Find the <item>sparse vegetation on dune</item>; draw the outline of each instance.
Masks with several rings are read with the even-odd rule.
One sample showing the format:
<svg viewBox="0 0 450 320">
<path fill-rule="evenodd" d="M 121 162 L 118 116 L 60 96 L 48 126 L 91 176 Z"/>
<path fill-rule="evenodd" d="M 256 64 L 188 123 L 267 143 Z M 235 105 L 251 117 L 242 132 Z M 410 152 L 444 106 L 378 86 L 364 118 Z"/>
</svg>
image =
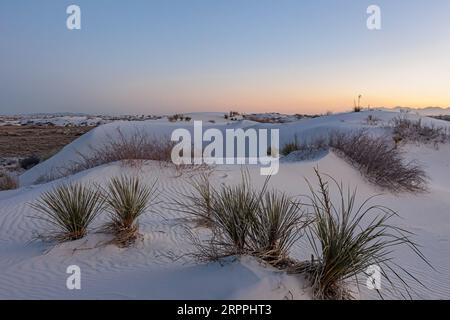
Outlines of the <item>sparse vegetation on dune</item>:
<svg viewBox="0 0 450 320">
<path fill-rule="evenodd" d="M 395 292 L 405 297 L 410 295 L 410 287 L 407 280 L 418 281 L 411 273 L 393 260 L 392 250 L 400 246 L 406 246 L 426 263 L 429 264 L 416 245 L 411 239 L 412 234 L 404 229 L 391 225 L 391 219 L 398 214 L 387 207 L 370 203 L 374 198 L 366 199 L 360 206 L 356 202 L 356 191 L 345 190 L 342 184 L 329 177 L 337 192 L 337 200 L 332 200 L 329 182 L 324 180 L 321 174 L 316 169 L 316 174 L 319 187 L 317 191 L 307 180 L 310 190 L 309 212 L 314 219 L 307 233 L 314 255 L 310 261 L 297 263 L 289 268 L 291 273 L 306 273 L 310 278 L 316 299 L 351 299 L 352 295 L 348 290 L 348 282 L 365 285 L 367 280 L 369 267 L 379 268 L 384 284 L 383 290 L 390 292 Z M 404 291 L 399 291 L 392 279 L 397 278 L 397 282 L 403 286 Z"/>
<path fill-rule="evenodd" d="M 182 200 L 175 198 L 170 201 L 176 206 L 176 210 L 187 214 L 192 217 L 197 225 L 211 227 L 212 225 L 211 209 L 212 204 L 213 190 L 209 180 L 209 176 L 208 173 L 202 172 L 199 177 L 190 179 L 190 183 L 193 189 L 192 193 L 180 195 Z"/>
<path fill-rule="evenodd" d="M 300 206 L 295 200 L 281 192 L 268 190 L 268 179 L 260 190 L 255 190 L 251 184 L 248 172 L 243 172 L 241 183 L 234 186 L 224 186 L 217 190 L 206 184 L 196 184 L 197 195 L 190 198 L 194 206 L 190 207 L 188 202 L 184 204 L 182 211 L 205 220 L 207 226 L 212 230 L 212 239 L 203 242 L 195 238 L 194 243 L 198 250 L 197 258 L 201 260 L 215 260 L 225 256 L 242 255 L 250 255 L 255 256 L 275 266 L 279 266 L 287 263 L 289 250 L 307 224 L 307 220 L 302 211 Z"/>
<path fill-rule="evenodd" d="M 42 239 L 61 242 L 71 241 L 83 238 L 87 234 L 89 226 L 92 222 L 104 208 L 104 199 L 100 191 L 96 188 L 79 184 L 69 184 L 55 187 L 53 190 L 46 192 L 35 202 L 30 206 L 39 212 L 38 218 L 43 220 L 49 225 L 50 230 L 47 234 L 38 236 Z"/>
<path fill-rule="evenodd" d="M 401 151 L 390 141 L 384 137 L 371 135 L 365 131 L 361 131 L 350 134 L 340 133 L 334 134 L 330 141 L 330 145 L 336 152 L 340 156 L 346 159 L 364 175 L 369 181 L 383 189 L 393 192 L 421 192 L 426 191 L 427 185 L 427 175 L 420 165 L 413 161 L 406 162 Z"/>
<path fill-rule="evenodd" d="M 425 125 L 421 119 L 416 120 L 412 120 L 404 116 L 400 116 L 392 119 L 393 134 L 393 138 L 396 143 L 405 142 L 432 144 L 436 146 L 436 148 L 439 144 L 446 143 L 450 138 L 450 132 L 444 127 L 439 127 L 435 125 Z"/>
<path fill-rule="evenodd" d="M 191 238 L 196 248 L 195 257 L 202 261 L 219 260 L 223 257 L 249 255 L 258 258 L 275 267 L 293 274 L 301 274 L 311 281 L 315 299 L 353 299 L 350 284 L 366 284 L 369 267 L 379 268 L 386 292 L 408 297 L 412 294 L 409 281 L 418 281 L 413 274 L 395 262 L 392 256 L 393 249 L 405 245 L 428 264 L 425 258 L 411 238 L 411 233 L 390 223 L 397 214 L 387 207 L 371 203 L 373 198 L 366 199 L 361 205 L 357 204 L 357 190 L 344 192 L 344 186 L 330 177 L 337 192 L 337 197 L 333 194 L 328 181 L 316 170 L 319 187 L 318 191 L 307 181 L 311 192 L 306 201 L 299 201 L 275 190 L 269 190 L 267 180 L 261 189 L 256 190 L 252 187 L 248 173 L 244 172 L 240 184 L 233 186 L 223 186 L 217 190 L 213 188 L 204 180 L 195 183 L 196 193 L 190 199 L 191 207 L 186 203 L 177 203 L 183 206 L 182 211 L 209 222 L 204 224 L 211 229 L 211 239 L 201 240 L 190 231 Z M 305 233 L 313 253 L 311 261 L 299 261 L 290 256 L 290 248 Z"/>
<path fill-rule="evenodd" d="M 156 197 L 156 181 L 151 185 L 147 186 L 137 177 L 120 176 L 111 179 L 103 195 L 106 206 L 106 210 L 108 211 L 110 220 L 103 229 L 103 231 L 114 234 L 114 238 L 113 242 L 118 245 L 124 247 L 133 244 L 139 235 L 138 224 L 138 218 L 147 211 L 154 201 Z"/>
<path fill-rule="evenodd" d="M 77 152 L 78 159 L 72 161 L 70 165 L 56 169 L 51 173 L 38 179 L 35 183 L 43 183 L 67 176 L 102 165 L 114 162 L 121 161 L 124 165 L 132 167 L 140 167 L 145 160 L 150 160 L 171 163 L 171 154 L 174 143 L 167 137 L 153 137 L 141 131 L 136 131 L 130 135 L 126 135 L 118 128 L 116 136 L 107 138 L 106 142 L 98 146 L 91 146 L 89 152 L 83 153 Z"/>
<path fill-rule="evenodd" d="M 18 188 L 18 184 L 17 179 L 16 179 L 7 173 L 5 172 L 1 172 L 0 170 L 0 191 L 3 191 L 10 190 Z"/>
<path fill-rule="evenodd" d="M 420 165 L 414 161 L 405 162 L 403 153 L 392 140 L 382 136 L 375 136 L 364 130 L 360 130 L 351 133 L 347 133 L 335 131 L 326 138 L 321 138 L 308 144 L 301 144 L 295 138 L 294 142 L 286 144 L 281 151 L 285 155 L 297 150 L 316 150 L 320 148 L 332 148 L 337 155 L 347 160 L 371 182 L 381 188 L 394 192 L 421 192 L 426 191 L 427 185 L 427 175 Z"/>
</svg>

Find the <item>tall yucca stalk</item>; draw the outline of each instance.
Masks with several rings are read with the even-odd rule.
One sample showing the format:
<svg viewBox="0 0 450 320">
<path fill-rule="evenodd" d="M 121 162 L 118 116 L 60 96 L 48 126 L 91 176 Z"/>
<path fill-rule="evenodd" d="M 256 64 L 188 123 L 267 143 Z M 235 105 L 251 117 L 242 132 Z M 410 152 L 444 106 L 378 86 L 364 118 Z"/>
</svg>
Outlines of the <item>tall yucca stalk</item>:
<svg viewBox="0 0 450 320">
<path fill-rule="evenodd" d="M 116 237 L 115 242 L 123 246 L 131 244 L 136 240 L 138 233 L 138 218 L 145 213 L 155 198 L 156 188 L 156 180 L 152 185 L 148 186 L 142 183 L 138 177 L 132 177 L 122 176 L 111 179 L 106 189 L 104 196 L 107 210 L 109 213 L 111 221 L 106 225 L 105 230 L 114 233 Z"/>
<path fill-rule="evenodd" d="M 384 289 L 396 292 L 405 296 L 394 284 L 392 277 L 396 277 L 406 290 L 406 294 L 410 295 L 408 283 L 406 277 L 418 281 L 410 272 L 394 262 L 391 256 L 394 247 L 407 246 L 425 262 L 429 264 L 414 242 L 410 239 L 411 233 L 403 229 L 390 224 L 390 219 L 397 215 L 394 211 L 386 207 L 378 205 L 368 205 L 373 197 L 364 201 L 360 206 L 356 206 L 356 190 L 344 192 L 343 186 L 330 177 L 337 189 L 339 199 L 336 205 L 330 198 L 329 183 L 325 181 L 316 168 L 316 174 L 320 190 L 317 191 L 309 184 L 311 194 L 310 199 L 310 207 L 315 220 L 310 230 L 308 237 L 316 256 L 311 262 L 303 265 L 305 270 L 311 274 L 316 295 L 319 299 L 341 299 L 350 298 L 349 293 L 344 289 L 346 280 L 354 279 L 359 284 L 359 276 L 364 275 L 369 267 L 375 265 L 381 269 L 382 276 L 386 279 L 390 287 Z"/>
<path fill-rule="evenodd" d="M 94 189 L 78 183 L 77 184 L 61 185 L 48 192 L 44 193 L 39 200 L 30 205 L 41 214 L 40 218 L 50 224 L 54 228 L 48 235 L 42 237 L 51 240 L 55 240 L 61 242 L 76 240 L 85 236 L 91 223 L 104 207 L 104 201 L 100 191 Z"/>
</svg>

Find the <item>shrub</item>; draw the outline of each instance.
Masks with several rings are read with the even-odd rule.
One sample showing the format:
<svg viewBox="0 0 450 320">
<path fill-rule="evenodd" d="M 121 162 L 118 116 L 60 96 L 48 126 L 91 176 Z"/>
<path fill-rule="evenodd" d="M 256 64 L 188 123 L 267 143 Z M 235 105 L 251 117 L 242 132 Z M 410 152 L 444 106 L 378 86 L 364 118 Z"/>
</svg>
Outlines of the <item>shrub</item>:
<svg viewBox="0 0 450 320">
<path fill-rule="evenodd" d="M 427 176 L 423 169 L 415 161 L 405 162 L 403 158 L 403 153 L 390 141 L 383 137 L 373 136 L 365 131 L 359 131 L 348 134 L 336 132 L 330 140 L 330 144 L 335 150 L 338 155 L 343 157 L 348 160 L 354 166 L 371 182 L 380 187 L 395 192 L 422 192 L 426 190 Z"/>
<path fill-rule="evenodd" d="M 41 198 L 30 205 L 41 214 L 40 218 L 49 224 L 52 229 L 48 234 L 40 237 L 49 240 L 55 240 L 59 242 L 71 241 L 79 239 L 85 236 L 91 223 L 104 207 L 104 201 L 100 191 L 80 184 L 71 184 L 67 185 L 61 185 L 48 192 L 44 193 Z"/>
<path fill-rule="evenodd" d="M 2 172 L 0 172 L 0 191 L 12 190 L 17 188 L 18 187 L 18 183 L 16 179 L 10 175 L 6 173 Z"/>
<path fill-rule="evenodd" d="M 448 139 L 449 135 L 446 128 L 433 125 L 428 126 L 423 124 L 422 119 L 419 119 L 415 121 L 409 119 L 405 116 L 400 116 L 393 119 L 392 122 L 394 139 L 398 142 L 402 141 L 406 142 L 421 143 L 432 143 L 436 146 L 441 143 L 445 143 Z"/>
<path fill-rule="evenodd" d="M 120 161 L 127 165 L 134 166 L 139 165 L 140 161 L 151 160 L 166 162 L 171 161 L 171 154 L 174 143 L 164 137 L 152 137 L 141 131 L 137 131 L 131 135 L 126 136 L 118 129 L 118 137 L 109 137 L 104 144 L 96 147 L 91 146 L 90 151 L 84 154 L 78 152 L 79 160 L 73 162 L 69 168 L 63 169 L 61 175 L 65 176 L 105 164 Z"/>
<path fill-rule="evenodd" d="M 281 151 L 281 153 L 282 155 L 286 156 L 295 151 L 297 151 L 301 149 L 301 147 L 298 142 L 297 136 L 295 136 L 294 139 L 295 140 L 284 145 Z"/>
<path fill-rule="evenodd" d="M 155 198 L 155 186 L 156 182 L 149 186 L 144 185 L 137 177 L 130 177 L 123 176 L 111 179 L 104 194 L 104 200 L 106 204 L 106 208 L 109 213 L 111 221 L 105 226 L 103 230 L 115 234 L 114 242 L 120 246 L 127 246 L 133 244 L 137 238 L 138 234 L 138 218 L 145 213 Z"/>
<path fill-rule="evenodd" d="M 310 141 L 304 141 L 303 143 L 299 143 L 296 135 L 293 141 L 284 145 L 281 151 L 282 155 L 286 156 L 293 152 L 298 151 L 316 151 L 322 149 L 328 149 L 330 144 L 329 139 L 330 138 L 324 137 L 317 137 L 314 139 Z"/>
<path fill-rule="evenodd" d="M 28 170 L 40 163 L 40 158 L 34 155 L 32 155 L 19 161 L 19 164 L 22 169 Z"/>
<path fill-rule="evenodd" d="M 317 169 L 316 171 L 319 187 L 316 192 L 309 182 L 310 191 L 311 213 L 315 218 L 307 235 L 315 255 L 311 261 L 297 264 L 296 272 L 306 272 L 310 275 L 316 299 L 347 299 L 352 297 L 345 287 L 346 282 L 352 279 L 359 285 L 360 281 L 359 276 L 364 275 L 369 267 L 376 265 L 380 268 L 382 275 L 391 286 L 392 291 L 398 291 L 393 284 L 392 277 L 397 277 L 404 286 L 408 295 L 410 287 L 403 275 L 417 281 L 415 277 L 405 269 L 394 262 L 390 256 L 392 249 L 401 246 L 406 246 L 428 264 L 425 258 L 416 245 L 410 238 L 412 234 L 400 228 L 390 224 L 391 218 L 397 215 L 393 210 L 379 205 L 370 205 L 371 198 L 364 201 L 359 207 L 356 203 L 356 190 L 344 192 L 344 187 L 331 178 L 338 191 L 338 200 L 335 204 L 331 199 L 328 181 L 324 181 Z"/>
</svg>

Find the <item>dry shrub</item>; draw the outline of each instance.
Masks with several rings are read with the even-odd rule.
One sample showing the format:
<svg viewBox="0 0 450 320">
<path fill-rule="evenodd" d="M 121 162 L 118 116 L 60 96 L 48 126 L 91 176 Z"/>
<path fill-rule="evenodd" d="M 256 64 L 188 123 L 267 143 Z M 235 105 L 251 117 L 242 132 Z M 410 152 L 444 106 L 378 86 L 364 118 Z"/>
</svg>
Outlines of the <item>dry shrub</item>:
<svg viewBox="0 0 450 320">
<path fill-rule="evenodd" d="M 18 183 L 17 179 L 16 179 L 7 173 L 5 172 L 0 172 L 0 191 L 3 191 L 17 189 L 18 187 Z"/>
<path fill-rule="evenodd" d="M 65 176 L 73 174 L 105 164 L 120 161 L 127 166 L 138 167 L 142 165 L 143 161 L 148 160 L 167 162 L 171 161 L 171 154 L 174 144 L 169 138 L 163 137 L 154 137 L 142 131 L 137 131 L 130 135 L 126 135 L 119 129 L 116 137 L 108 137 L 106 142 L 99 146 L 91 146 L 89 152 L 85 153 L 78 153 L 79 159 L 71 163 L 70 167 L 60 170 L 60 176 Z"/>
<path fill-rule="evenodd" d="M 417 143 L 432 144 L 436 146 L 436 147 L 440 144 L 448 142 L 449 137 L 448 130 L 444 127 L 438 127 L 433 124 L 430 126 L 423 124 L 422 119 L 415 120 L 411 120 L 404 116 L 400 116 L 393 119 L 392 123 L 394 139 L 397 143 L 400 142 L 408 142 Z"/>
<path fill-rule="evenodd" d="M 372 136 L 365 130 L 351 133 L 346 133 L 336 132 L 330 140 L 330 144 L 334 149 L 338 155 L 346 159 L 355 167 L 372 183 L 384 189 L 394 192 L 421 192 L 426 191 L 427 175 L 420 165 L 413 161 L 405 162 L 402 151 L 396 148 L 392 141 L 385 137 L 377 136 Z"/>
</svg>

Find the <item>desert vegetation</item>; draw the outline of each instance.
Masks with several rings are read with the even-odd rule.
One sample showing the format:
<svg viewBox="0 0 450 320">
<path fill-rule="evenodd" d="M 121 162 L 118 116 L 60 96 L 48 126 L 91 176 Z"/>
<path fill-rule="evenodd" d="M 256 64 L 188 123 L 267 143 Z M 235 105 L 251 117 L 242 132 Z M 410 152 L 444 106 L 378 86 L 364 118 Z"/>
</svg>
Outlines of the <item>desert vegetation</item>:
<svg viewBox="0 0 450 320">
<path fill-rule="evenodd" d="M 427 176 L 425 172 L 418 163 L 411 161 L 405 161 L 403 153 L 392 140 L 384 136 L 379 136 L 373 135 L 364 130 L 360 130 L 348 133 L 336 131 L 332 133 L 326 138 L 320 138 L 315 140 L 310 143 L 299 143 L 296 137 L 293 142 L 285 145 L 282 149 L 282 154 L 286 155 L 292 152 L 301 150 L 305 151 L 317 150 L 323 148 L 331 148 L 339 156 L 351 163 L 367 180 L 383 189 L 395 192 L 422 192 L 426 190 L 427 180 Z"/>
<path fill-rule="evenodd" d="M 393 134 L 393 138 L 397 144 L 401 142 L 409 143 L 413 143 L 432 144 L 436 146 L 440 144 L 445 143 L 449 140 L 450 134 L 445 127 L 439 127 L 435 125 L 425 125 L 421 119 L 416 120 L 412 120 L 404 116 L 400 116 L 392 119 Z"/>
<path fill-rule="evenodd" d="M 156 181 L 151 185 L 146 185 L 137 177 L 133 177 L 121 176 L 112 178 L 104 191 L 103 197 L 106 205 L 106 209 L 109 214 L 109 222 L 103 227 L 103 231 L 114 235 L 114 243 L 122 247 L 132 245 L 139 236 L 138 218 L 149 209 L 156 197 Z"/>
<path fill-rule="evenodd" d="M 17 179 L 16 179 L 9 174 L 5 172 L 0 171 L 0 191 L 3 191 L 15 189 L 19 186 L 18 185 Z"/>
<path fill-rule="evenodd" d="M 102 144 L 98 146 L 90 146 L 89 151 L 85 153 L 77 152 L 77 159 L 72 161 L 70 165 L 55 169 L 50 175 L 43 176 L 35 183 L 43 183 L 67 176 L 102 165 L 118 161 L 127 166 L 136 167 L 140 167 L 145 160 L 154 160 L 163 163 L 167 163 L 171 162 L 171 153 L 174 145 L 169 138 L 159 137 L 153 137 L 145 133 L 138 130 L 128 136 L 118 129 L 116 137 L 110 137 Z"/>
<path fill-rule="evenodd" d="M 374 266 L 379 267 L 384 278 L 391 287 L 390 292 L 398 292 L 393 277 L 404 286 L 398 293 L 406 298 L 410 293 L 409 281 L 418 281 L 410 272 L 395 262 L 392 254 L 394 247 L 407 246 L 427 264 L 429 263 L 411 239 L 412 233 L 393 225 L 392 218 L 397 216 L 396 212 L 382 205 L 372 204 L 373 198 L 368 198 L 358 205 L 356 189 L 352 191 L 328 176 L 333 184 L 334 189 L 330 189 L 329 183 L 320 172 L 315 169 L 319 187 L 317 191 L 310 182 L 306 181 L 310 189 L 310 195 L 302 201 L 275 190 L 269 189 L 269 179 L 259 190 L 253 189 L 247 172 L 243 172 L 240 184 L 233 186 L 223 186 L 218 189 L 213 188 L 205 177 L 194 182 L 194 191 L 184 203 L 177 203 L 182 207 L 181 211 L 193 216 L 195 220 L 204 222 L 202 225 L 211 229 L 211 239 L 201 240 L 192 233 L 190 234 L 196 249 L 194 256 L 201 261 L 219 260 L 224 257 L 248 255 L 253 256 L 279 269 L 290 273 L 303 275 L 310 281 L 316 299 L 354 299 L 353 292 L 349 289 L 351 285 L 366 281 L 368 269 Z M 305 236 L 312 252 L 310 261 L 300 261 L 290 256 L 290 249 L 301 237 Z"/>
<path fill-rule="evenodd" d="M 358 286 L 361 282 L 360 275 L 366 276 L 363 281 L 367 280 L 367 270 L 374 266 L 378 268 L 386 281 L 390 284 L 391 290 L 397 292 L 405 297 L 410 294 L 408 280 L 418 281 L 410 272 L 395 262 L 392 256 L 393 249 L 402 246 L 406 246 L 429 266 L 428 262 L 411 238 L 412 234 L 404 229 L 394 226 L 391 222 L 392 218 L 398 216 L 396 212 L 382 205 L 372 204 L 373 197 L 365 200 L 361 204 L 357 204 L 357 196 L 356 189 L 352 191 L 327 175 L 338 195 L 333 202 L 329 184 L 316 168 L 315 172 L 318 183 L 318 191 L 307 180 L 310 190 L 308 211 L 314 220 L 308 229 L 307 237 L 314 253 L 310 261 L 299 262 L 290 268 L 290 272 L 306 273 L 311 281 L 315 296 L 319 299 L 351 299 L 352 295 L 348 288 L 349 280 Z M 405 291 L 398 291 L 392 278 L 396 278 L 404 287 Z"/>
<path fill-rule="evenodd" d="M 405 161 L 402 151 L 397 148 L 388 138 L 381 136 L 374 136 L 365 131 L 359 131 L 359 132 L 347 134 L 343 133 L 338 133 L 334 134 L 330 141 L 330 145 L 336 152 L 340 156 L 346 159 L 366 177 L 369 181 L 383 189 L 395 192 L 422 192 L 426 190 L 427 180 L 427 175 L 420 165 L 414 161 Z"/>
<path fill-rule="evenodd" d="M 248 172 L 243 171 L 240 184 L 233 186 L 224 186 L 219 189 L 213 188 L 205 178 L 193 182 L 194 192 L 182 203 L 178 202 L 182 211 L 203 222 L 203 225 L 209 227 L 212 233 L 211 240 L 201 241 L 193 236 L 194 242 L 198 252 L 195 256 L 201 260 L 216 260 L 227 256 L 244 255 L 251 255 L 259 258 L 275 266 L 286 264 L 288 260 L 289 250 L 293 244 L 297 240 L 308 221 L 302 210 L 301 205 L 292 198 L 283 193 L 268 189 L 268 179 L 264 184 L 262 188 L 257 190 L 252 187 Z"/>
<path fill-rule="evenodd" d="M 35 202 L 30 205 L 39 212 L 38 218 L 43 220 L 49 225 L 49 229 L 48 233 L 39 235 L 39 238 L 51 241 L 63 242 L 77 240 L 83 238 L 87 233 L 89 227 L 94 219 L 100 214 L 104 207 L 104 199 L 101 192 L 98 188 L 77 183 L 78 184 L 65 184 L 57 186 L 53 190 L 46 192 Z"/>
</svg>

